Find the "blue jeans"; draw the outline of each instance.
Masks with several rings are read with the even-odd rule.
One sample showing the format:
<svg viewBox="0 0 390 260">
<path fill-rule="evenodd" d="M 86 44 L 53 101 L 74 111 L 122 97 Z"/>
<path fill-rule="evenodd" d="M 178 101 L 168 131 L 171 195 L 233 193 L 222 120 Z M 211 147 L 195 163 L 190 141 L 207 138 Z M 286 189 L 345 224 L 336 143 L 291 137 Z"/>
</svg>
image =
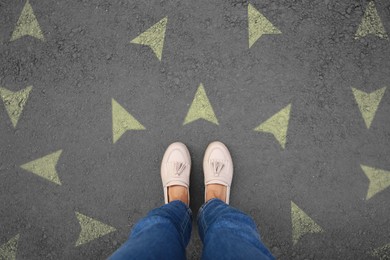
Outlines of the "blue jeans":
<svg viewBox="0 0 390 260">
<path fill-rule="evenodd" d="M 200 208 L 197 219 L 200 237 L 203 243 L 203 248 L 202 259 L 275 259 L 270 252 L 261 241 L 259 233 L 253 220 L 246 214 L 230 206 L 218 199 L 211 199 Z M 180 201 L 176 200 L 164 205 L 149 212 L 147 216 L 138 222 L 134 227 L 127 241 L 115 252 L 108 258 L 111 260 L 134 259 L 186 259 L 185 249 L 189 242 L 191 236 L 192 222 L 192 213 L 189 207 Z"/>
</svg>

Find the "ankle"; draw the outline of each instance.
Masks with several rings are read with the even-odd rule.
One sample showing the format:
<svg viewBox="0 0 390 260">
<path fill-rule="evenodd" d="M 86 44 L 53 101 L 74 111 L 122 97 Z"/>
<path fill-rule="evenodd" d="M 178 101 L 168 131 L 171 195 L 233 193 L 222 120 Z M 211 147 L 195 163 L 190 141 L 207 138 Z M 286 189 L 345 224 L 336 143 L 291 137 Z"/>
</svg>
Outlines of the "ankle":
<svg viewBox="0 0 390 260">
<path fill-rule="evenodd" d="M 206 202 L 214 198 L 216 198 L 226 202 L 226 194 L 227 190 L 226 186 L 218 184 L 210 184 L 206 186 Z"/>
<path fill-rule="evenodd" d="M 188 202 L 188 190 L 186 187 L 177 185 L 172 186 L 168 187 L 168 202 L 174 201 L 175 200 L 179 200 L 186 204 L 186 205 L 190 204 Z"/>
</svg>

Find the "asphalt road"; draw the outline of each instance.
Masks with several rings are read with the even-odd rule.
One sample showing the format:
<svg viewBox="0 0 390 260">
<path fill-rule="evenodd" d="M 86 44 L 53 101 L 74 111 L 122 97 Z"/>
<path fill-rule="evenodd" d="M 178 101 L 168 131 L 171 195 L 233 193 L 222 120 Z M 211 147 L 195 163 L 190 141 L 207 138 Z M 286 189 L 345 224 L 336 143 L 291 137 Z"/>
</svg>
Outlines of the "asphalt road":
<svg viewBox="0 0 390 260">
<path fill-rule="evenodd" d="M 235 167 L 230 204 L 251 215 L 257 224 L 264 242 L 278 259 L 390 259 L 390 188 L 390 40 L 390 2 L 383 0 L 374 1 L 299 0 L 267 1 L 263 0 L 191 1 L 165 0 L 158 1 L 94 0 L 42 1 L 0 0 L 0 7 L 0 235 L 0 259 L 105 259 L 126 240 L 132 226 L 150 210 L 163 204 L 163 192 L 159 172 L 160 162 L 167 146 L 174 141 L 184 142 L 189 147 L 193 162 L 191 181 L 191 207 L 195 216 L 204 199 L 202 165 L 203 153 L 209 142 L 220 139 L 231 151 Z M 187 251 L 188 259 L 199 259 L 202 247 L 194 222 L 193 236 Z"/>
</svg>

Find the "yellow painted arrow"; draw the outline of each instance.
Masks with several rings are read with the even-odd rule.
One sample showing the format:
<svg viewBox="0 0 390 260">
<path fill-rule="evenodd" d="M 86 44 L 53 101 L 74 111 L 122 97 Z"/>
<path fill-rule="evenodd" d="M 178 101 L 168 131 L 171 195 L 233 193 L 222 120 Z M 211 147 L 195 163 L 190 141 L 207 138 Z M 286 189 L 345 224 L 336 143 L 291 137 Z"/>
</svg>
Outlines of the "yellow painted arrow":
<svg viewBox="0 0 390 260">
<path fill-rule="evenodd" d="M 199 119 L 203 119 L 218 125 L 218 121 L 215 114 L 210 102 L 206 94 L 203 84 L 201 83 L 198 88 L 193 101 L 190 107 L 183 124 L 184 125 Z"/>
<path fill-rule="evenodd" d="M 251 4 L 249 4 L 248 7 L 248 22 L 249 44 L 249 49 L 262 35 L 269 34 L 281 34 L 281 31 L 277 28 L 263 15 Z"/>
<path fill-rule="evenodd" d="M 24 36 L 31 36 L 43 41 L 45 40 L 41 29 L 32 8 L 28 0 L 27 1 L 24 7 L 18 20 L 15 28 L 12 34 L 11 41 L 13 41 L 20 38 Z"/>
<path fill-rule="evenodd" d="M 16 259 L 16 258 L 18 243 L 20 235 L 18 233 L 17 235 L 10 239 L 7 243 L 3 244 L 0 248 L 0 259 L 8 260 L 12 260 Z"/>
<path fill-rule="evenodd" d="M 308 233 L 321 233 L 325 231 L 311 218 L 301 209 L 293 202 L 291 200 L 291 208 L 292 230 L 292 237 L 293 245 L 294 245 L 298 242 L 301 237 Z"/>
<path fill-rule="evenodd" d="M 82 214 L 78 212 L 76 212 L 76 216 L 78 220 L 81 227 L 81 230 L 78 238 L 75 245 L 78 246 L 82 245 L 117 230 L 114 227 L 110 226 L 99 221 Z"/>
<path fill-rule="evenodd" d="M 161 61 L 162 57 L 162 54 L 164 43 L 166 27 L 168 19 L 169 18 L 165 17 L 157 23 L 155 24 L 137 37 L 131 41 L 131 43 L 149 46 L 153 51 L 159 60 Z"/>
<path fill-rule="evenodd" d="M 369 187 L 367 193 L 366 200 L 370 199 L 371 198 L 378 193 L 384 190 L 390 186 L 390 171 L 387 171 L 380 169 L 369 167 L 370 166 L 361 165 L 361 167 L 365 174 L 369 180 Z"/>
<path fill-rule="evenodd" d="M 59 158 L 62 152 L 62 150 L 58 151 L 50 154 L 43 157 L 27 163 L 20 166 L 24 169 L 31 172 L 39 176 L 56 184 L 61 185 L 61 183 L 56 170 L 56 166 Z"/>
<path fill-rule="evenodd" d="M 287 137 L 287 133 L 290 115 L 291 108 L 291 104 L 290 104 L 284 108 L 267 120 L 254 129 L 254 131 L 263 132 L 265 132 L 273 134 L 277 141 L 279 142 L 283 149 L 285 148 Z"/>
<path fill-rule="evenodd" d="M 386 89 L 386 87 L 379 89 L 371 93 L 367 93 L 357 89 L 353 88 L 352 89 L 354 96 L 367 128 L 369 129 L 374 118 L 379 105 L 384 94 Z"/>
<path fill-rule="evenodd" d="M 385 245 L 377 248 L 372 251 L 371 254 L 372 256 L 377 257 L 382 260 L 386 260 L 390 259 L 390 243 L 389 243 Z"/>
<path fill-rule="evenodd" d="M 374 1 L 370 1 L 367 6 L 364 15 L 355 35 L 355 39 L 358 39 L 366 36 L 371 34 L 376 36 L 382 39 L 388 39 L 388 36 L 376 9 Z"/>
<path fill-rule="evenodd" d="M 11 120 L 13 127 L 16 128 L 19 119 L 26 104 L 29 97 L 29 95 L 32 89 L 32 85 L 22 90 L 15 92 L 0 87 L 0 95 L 2 99 L 8 114 Z"/>
<path fill-rule="evenodd" d="M 113 99 L 112 100 L 112 111 L 113 143 L 115 143 L 126 131 L 131 130 L 143 130 L 146 128 L 139 122 L 121 106 L 118 102 Z"/>
</svg>

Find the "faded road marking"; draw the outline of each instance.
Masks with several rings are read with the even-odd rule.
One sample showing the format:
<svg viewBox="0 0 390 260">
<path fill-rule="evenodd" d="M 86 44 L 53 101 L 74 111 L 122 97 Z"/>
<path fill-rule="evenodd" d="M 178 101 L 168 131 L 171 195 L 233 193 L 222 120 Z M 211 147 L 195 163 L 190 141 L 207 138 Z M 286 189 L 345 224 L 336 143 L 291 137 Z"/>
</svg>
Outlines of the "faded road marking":
<svg viewBox="0 0 390 260">
<path fill-rule="evenodd" d="M 376 9 L 374 1 L 370 1 L 368 4 L 361 22 L 357 30 L 355 35 L 355 39 L 358 39 L 366 36 L 370 34 L 376 35 L 378 37 L 384 39 L 388 39 L 388 36 L 383 25 Z"/>
<path fill-rule="evenodd" d="M 114 227 L 107 225 L 99 221 L 84 215 L 78 212 L 75 212 L 78 220 L 81 227 L 81 230 L 78 238 L 75 245 L 78 246 L 84 244 L 101 237 L 117 230 Z"/>
<path fill-rule="evenodd" d="M 308 233 L 321 233 L 325 231 L 311 218 L 293 202 L 291 200 L 291 208 L 292 230 L 292 237 L 293 245 L 294 245 L 298 242 L 301 237 Z"/>
<path fill-rule="evenodd" d="M 267 120 L 254 129 L 254 131 L 263 132 L 265 132 L 273 134 L 284 150 L 286 145 L 288 127 L 290 115 L 291 108 L 291 104 L 290 104 L 284 108 Z"/>
<path fill-rule="evenodd" d="M 370 166 L 361 165 L 361 167 L 365 174 L 369 180 L 369 187 L 367 193 L 366 200 L 370 199 L 371 198 L 378 193 L 384 190 L 390 186 L 390 171 L 387 171 L 380 169 L 369 167 Z"/>
<path fill-rule="evenodd" d="M 377 248 L 372 251 L 371 254 L 372 256 L 377 257 L 381 260 L 386 260 L 390 259 L 390 243 L 383 246 Z"/>
<path fill-rule="evenodd" d="M 166 17 L 155 24 L 137 37 L 131 41 L 131 43 L 145 45 L 149 46 L 153 51 L 159 60 L 161 61 L 165 35 L 166 27 L 168 18 Z"/>
<path fill-rule="evenodd" d="M 249 43 L 249 49 L 262 35 L 267 34 L 281 34 L 281 31 L 277 28 L 263 15 L 251 4 L 249 4 L 248 7 L 248 21 Z"/>
<path fill-rule="evenodd" d="M 62 150 L 58 151 L 50 154 L 38 159 L 32 161 L 22 165 L 21 166 L 23 169 L 31 172 L 56 184 L 61 185 L 61 183 L 56 170 L 56 166 L 59 158 L 62 152 Z"/>
<path fill-rule="evenodd" d="M 215 114 L 210 102 L 206 94 L 203 84 L 201 83 L 198 88 L 193 101 L 185 118 L 183 125 L 184 125 L 199 119 L 203 119 L 218 125 L 218 121 Z"/>
<path fill-rule="evenodd" d="M 16 259 L 17 249 L 20 236 L 18 233 L 17 235 L 10 239 L 7 243 L 3 244 L 0 248 L 0 259 L 8 260 L 12 260 Z"/>
<path fill-rule="evenodd" d="M 20 38 L 24 36 L 31 36 L 43 41 L 45 40 L 42 32 L 38 22 L 36 18 L 32 8 L 28 0 L 27 1 L 22 11 L 12 35 L 11 40 L 12 41 L 13 41 Z"/>
<path fill-rule="evenodd" d="M 4 88 L 0 87 L 0 95 L 3 101 L 8 114 L 11 120 L 13 127 L 16 128 L 19 119 L 28 99 L 30 93 L 32 89 L 32 86 L 29 86 L 24 89 L 17 92 L 13 92 Z"/>
<path fill-rule="evenodd" d="M 146 128 L 139 122 L 121 106 L 118 102 L 113 99 L 112 100 L 112 123 L 113 139 L 113 143 L 117 143 L 116 142 L 126 131 L 131 130 L 143 130 Z"/>
<path fill-rule="evenodd" d="M 358 105 L 360 111 L 365 122 L 367 128 L 369 129 L 374 118 L 379 105 L 384 94 L 386 89 L 386 87 L 379 89 L 371 93 L 367 93 L 357 89 L 353 88 L 352 89 L 355 99 Z"/>
</svg>

